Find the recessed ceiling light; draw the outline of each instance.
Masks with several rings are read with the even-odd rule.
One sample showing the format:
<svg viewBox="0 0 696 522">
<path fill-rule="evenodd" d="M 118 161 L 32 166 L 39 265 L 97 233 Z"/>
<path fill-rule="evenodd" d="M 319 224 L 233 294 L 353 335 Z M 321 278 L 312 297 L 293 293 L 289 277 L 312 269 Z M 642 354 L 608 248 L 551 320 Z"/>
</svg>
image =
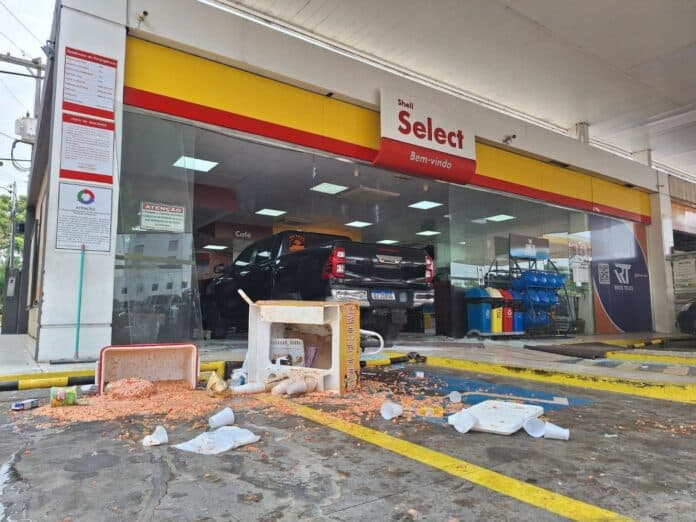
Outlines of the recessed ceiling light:
<svg viewBox="0 0 696 522">
<path fill-rule="evenodd" d="M 465 245 L 468 243 L 465 241 L 461 241 L 460 243 L 461 245 Z"/>
<path fill-rule="evenodd" d="M 214 250 L 225 250 L 229 247 L 222 245 L 218 245 L 211 244 L 204 246 L 203 249 Z"/>
<path fill-rule="evenodd" d="M 372 223 L 360 221 L 351 221 L 353 222 L 345 223 L 345 226 L 348 226 L 358 228 L 363 228 L 372 225 Z"/>
<path fill-rule="evenodd" d="M 441 232 L 429 230 L 425 230 L 425 231 L 418 232 L 417 235 L 428 236 L 432 236 L 440 234 Z"/>
<path fill-rule="evenodd" d="M 508 215 L 504 214 L 499 214 L 497 215 L 496 215 L 485 218 L 486 220 L 494 222 L 501 222 L 511 220 L 516 218 L 513 216 Z"/>
<path fill-rule="evenodd" d="M 309 189 L 314 191 L 333 195 L 348 189 L 348 187 L 346 186 L 324 182 Z"/>
<path fill-rule="evenodd" d="M 209 172 L 213 168 L 218 165 L 218 162 L 215 162 L 182 155 L 177 161 L 173 163 L 174 167 L 184 168 L 186 169 L 204 172 Z"/>
<path fill-rule="evenodd" d="M 260 215 L 267 216 L 275 217 L 280 216 L 286 213 L 286 211 L 273 209 L 265 208 L 262 209 L 257 211 L 256 214 Z"/>
<path fill-rule="evenodd" d="M 486 218 L 478 218 L 480 219 L 475 219 L 471 220 L 472 223 L 481 224 L 486 224 L 487 221 Z"/>
<path fill-rule="evenodd" d="M 431 201 L 425 200 L 423 200 L 409 205 L 410 208 L 414 208 L 424 210 L 426 210 L 441 206 L 442 206 L 442 203 L 439 203 Z"/>
<path fill-rule="evenodd" d="M 381 244 L 384 244 L 389 245 L 398 243 L 400 241 L 394 240 L 387 239 L 383 240 L 380 240 L 375 243 Z"/>
</svg>

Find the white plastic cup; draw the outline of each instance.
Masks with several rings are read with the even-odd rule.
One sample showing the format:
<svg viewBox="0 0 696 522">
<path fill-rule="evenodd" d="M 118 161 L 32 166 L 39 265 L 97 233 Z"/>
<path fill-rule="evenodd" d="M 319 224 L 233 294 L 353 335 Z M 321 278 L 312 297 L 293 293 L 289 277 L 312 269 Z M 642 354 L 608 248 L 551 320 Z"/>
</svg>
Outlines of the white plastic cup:
<svg viewBox="0 0 696 522">
<path fill-rule="evenodd" d="M 459 433 L 466 433 L 472 429 L 476 425 L 478 421 L 474 415 L 465 410 L 461 410 L 455 414 L 448 416 L 448 424 L 452 425 Z"/>
<path fill-rule="evenodd" d="M 150 435 L 145 436 L 142 442 L 143 446 L 156 446 L 168 443 L 168 435 L 165 428 L 160 425 L 155 428 L 154 432 Z"/>
<path fill-rule="evenodd" d="M 414 374 L 415 378 L 420 380 L 425 379 L 425 373 L 422 371 L 416 371 Z"/>
<path fill-rule="evenodd" d="M 569 429 L 563 428 L 552 423 L 546 421 L 544 428 L 543 438 L 561 440 L 569 440 Z"/>
<path fill-rule="evenodd" d="M 225 408 L 209 418 L 209 427 L 214 430 L 220 427 L 233 424 L 235 419 L 234 413 L 232 409 L 228 407 Z"/>
<path fill-rule="evenodd" d="M 462 401 L 462 396 L 460 392 L 456 391 L 452 391 L 449 395 L 449 399 L 451 403 L 461 403 Z"/>
<path fill-rule="evenodd" d="M 385 401 L 382 405 L 380 409 L 380 413 L 385 420 L 390 420 L 397 417 L 401 416 L 403 413 L 403 409 L 400 405 L 390 401 Z"/>
<path fill-rule="evenodd" d="M 265 391 L 265 387 L 264 383 L 249 383 L 237 386 L 233 386 L 231 389 L 233 394 L 250 394 L 261 393 Z"/>
<path fill-rule="evenodd" d="M 538 418 L 531 418 L 526 420 L 523 424 L 523 428 L 527 433 L 529 435 L 535 438 L 539 438 L 543 436 L 545 431 L 546 422 Z"/>
</svg>

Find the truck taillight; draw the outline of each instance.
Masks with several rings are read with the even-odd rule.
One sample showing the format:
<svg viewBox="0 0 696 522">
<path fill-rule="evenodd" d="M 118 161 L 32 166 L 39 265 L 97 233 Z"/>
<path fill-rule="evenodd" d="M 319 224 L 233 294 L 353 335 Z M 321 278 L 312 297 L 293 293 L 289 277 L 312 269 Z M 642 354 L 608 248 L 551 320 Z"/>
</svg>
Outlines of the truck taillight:
<svg viewBox="0 0 696 522">
<path fill-rule="evenodd" d="M 345 248 L 338 247 L 333 249 L 327 261 L 323 274 L 323 279 L 338 278 L 345 278 L 345 267 L 346 257 Z"/>
<path fill-rule="evenodd" d="M 435 269 L 434 268 L 433 259 L 429 255 L 425 255 L 425 279 L 426 283 L 432 283 L 434 277 L 434 273 Z"/>
</svg>

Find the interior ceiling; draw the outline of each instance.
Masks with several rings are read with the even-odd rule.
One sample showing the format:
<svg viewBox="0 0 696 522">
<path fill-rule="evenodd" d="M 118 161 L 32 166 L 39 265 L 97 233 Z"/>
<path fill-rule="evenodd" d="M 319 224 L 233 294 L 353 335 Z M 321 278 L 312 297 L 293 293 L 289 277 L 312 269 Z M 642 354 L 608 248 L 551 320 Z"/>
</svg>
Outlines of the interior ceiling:
<svg viewBox="0 0 696 522">
<path fill-rule="evenodd" d="M 572 129 L 577 122 L 589 122 L 591 137 L 631 153 L 651 148 L 653 161 L 676 174 L 696 179 L 696 0 L 612 0 L 596 1 L 520 0 L 444 0 L 425 2 L 418 0 L 221 0 L 225 3 L 312 35 L 345 49 L 371 56 L 384 63 L 492 101 L 564 129 Z"/>
<path fill-rule="evenodd" d="M 303 223 L 291 225 L 300 230 L 309 226 L 327 228 L 346 233 L 352 229 L 344 224 L 356 220 L 373 223 L 361 230 L 363 241 L 396 240 L 402 245 L 424 246 L 433 244 L 457 246 L 457 257 L 483 262 L 487 260 L 487 240 L 495 236 L 506 237 L 510 233 L 536 236 L 550 234 L 578 233 L 587 229 L 582 213 L 487 192 L 399 174 L 365 165 L 358 165 L 307 153 L 260 144 L 150 115 L 127 111 L 123 120 L 124 134 L 122 161 L 123 186 L 120 203 L 130 205 L 130 213 L 137 213 L 141 200 L 181 205 L 191 208 L 197 186 L 203 185 L 234 190 L 236 207 L 231 213 L 195 205 L 193 216 L 193 229 L 199 232 L 215 221 L 243 225 L 270 227 L 297 220 Z M 172 166 L 182 154 L 218 163 L 210 172 L 196 172 Z M 321 183 L 331 183 L 348 187 L 342 195 L 354 193 L 360 197 L 345 197 L 320 193 L 309 189 Z M 286 214 L 276 218 L 255 214 L 261 208 L 285 210 Z M 412 204 L 423 200 L 442 204 L 426 211 L 408 207 Z M 514 216 L 513 220 L 496 223 L 482 219 L 501 214 Z M 424 230 L 436 230 L 440 235 L 426 237 L 415 234 Z M 131 216 L 123 222 L 135 224 L 138 220 Z M 228 197 L 229 192 L 221 192 L 221 197 Z"/>
</svg>

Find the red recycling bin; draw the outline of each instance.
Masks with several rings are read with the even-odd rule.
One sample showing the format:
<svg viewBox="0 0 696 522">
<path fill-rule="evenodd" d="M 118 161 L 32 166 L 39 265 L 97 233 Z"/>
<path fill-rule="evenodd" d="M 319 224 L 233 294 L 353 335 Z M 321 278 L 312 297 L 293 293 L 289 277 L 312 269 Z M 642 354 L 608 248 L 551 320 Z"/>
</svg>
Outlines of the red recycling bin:
<svg viewBox="0 0 696 522">
<path fill-rule="evenodd" d="M 514 332 L 513 323 L 513 297 L 511 292 L 506 290 L 499 290 L 504 300 L 503 305 L 503 332 Z"/>
</svg>

